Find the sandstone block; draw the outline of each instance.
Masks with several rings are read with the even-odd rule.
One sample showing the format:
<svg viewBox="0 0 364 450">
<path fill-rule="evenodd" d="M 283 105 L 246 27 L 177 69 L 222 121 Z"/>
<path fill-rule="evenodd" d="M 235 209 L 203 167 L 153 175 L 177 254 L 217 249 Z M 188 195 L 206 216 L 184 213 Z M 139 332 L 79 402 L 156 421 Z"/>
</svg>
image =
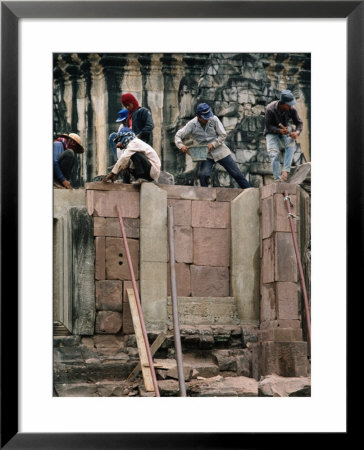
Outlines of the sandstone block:
<svg viewBox="0 0 364 450">
<path fill-rule="evenodd" d="M 135 191 L 93 191 L 93 215 L 101 217 L 117 217 L 116 206 L 119 206 L 121 212 L 122 218 L 138 218 L 140 214 L 139 207 L 139 192 Z"/>
<path fill-rule="evenodd" d="M 260 344 L 260 375 L 276 374 L 285 377 L 306 377 L 308 372 L 307 351 L 307 343 L 302 341 L 300 342 L 278 342 L 268 341 Z"/>
<path fill-rule="evenodd" d="M 122 237 L 119 220 L 120 219 L 116 218 L 94 217 L 94 236 L 101 236 Z M 139 219 L 125 218 L 123 222 L 126 235 L 128 238 L 132 238 L 139 239 Z"/>
<path fill-rule="evenodd" d="M 105 263 L 105 259 L 106 255 L 105 250 L 105 238 L 103 237 L 96 237 L 95 240 L 95 249 L 96 253 L 95 260 L 95 279 L 98 280 L 103 280 L 106 278 Z"/>
<path fill-rule="evenodd" d="M 273 238 L 269 238 L 262 241 L 262 263 L 261 267 L 262 273 L 262 283 L 271 283 L 275 281 L 274 273 L 274 242 Z"/>
<path fill-rule="evenodd" d="M 130 280 L 131 277 L 125 250 L 123 239 L 118 238 L 106 237 L 106 279 L 111 280 L 111 279 Z M 139 277 L 139 240 L 127 239 L 131 259 L 134 271 L 135 277 L 137 280 Z"/>
<path fill-rule="evenodd" d="M 191 226 L 191 200 L 181 200 L 172 198 L 168 198 L 167 205 L 173 207 L 173 213 L 174 225 L 187 226 Z"/>
<path fill-rule="evenodd" d="M 276 310 L 276 302 L 274 284 L 262 284 L 261 289 L 260 318 L 261 322 L 275 320 L 277 315 Z"/>
<path fill-rule="evenodd" d="M 187 297 L 191 295 L 191 284 L 190 267 L 188 264 L 180 263 L 176 263 L 175 266 L 176 281 L 176 285 L 177 295 L 180 296 Z M 170 266 L 168 263 L 167 278 L 167 295 L 171 297 L 171 291 L 170 270 Z"/>
<path fill-rule="evenodd" d="M 270 237 L 274 229 L 274 218 L 273 201 L 273 197 L 271 196 L 264 199 L 262 199 L 261 206 L 261 219 L 262 235 L 262 239 L 264 239 Z"/>
<path fill-rule="evenodd" d="M 121 330 L 122 326 L 122 315 L 118 312 L 105 311 L 101 311 L 96 314 L 96 323 L 95 332 L 98 334 L 116 334 Z"/>
<path fill-rule="evenodd" d="M 216 188 L 197 187 L 193 186 L 167 185 L 160 185 L 160 188 L 166 191 L 169 199 L 171 198 L 189 200 L 209 200 L 213 201 L 216 200 Z"/>
<path fill-rule="evenodd" d="M 274 227 L 274 231 L 287 232 L 291 233 L 290 222 L 288 216 L 287 201 L 284 200 L 284 195 L 280 194 L 274 194 L 274 208 L 275 212 Z M 297 215 L 298 210 L 297 205 L 298 195 L 290 195 L 290 210 L 292 214 Z M 294 230 L 297 231 L 297 221 L 293 219 Z"/>
<path fill-rule="evenodd" d="M 278 313 L 278 319 L 293 320 L 299 319 L 298 310 L 298 287 L 296 283 L 284 282 L 276 282 L 276 293 Z"/>
<path fill-rule="evenodd" d="M 275 281 L 286 281 L 297 282 L 297 262 L 292 237 L 290 233 L 277 232 L 275 235 L 275 246 L 274 250 L 275 268 Z"/>
<path fill-rule="evenodd" d="M 276 327 L 274 328 L 269 328 L 262 330 L 258 332 L 260 340 L 263 341 L 288 342 L 302 341 L 302 328 L 286 328 Z"/>
<path fill-rule="evenodd" d="M 227 267 L 215 267 L 191 265 L 191 293 L 193 297 L 225 297 L 229 296 L 229 271 Z"/>
<path fill-rule="evenodd" d="M 286 183 L 273 182 L 273 183 L 265 185 L 260 188 L 261 193 L 261 197 L 262 199 L 266 198 L 275 194 L 283 194 L 287 191 L 288 194 L 296 194 L 297 192 L 297 186 L 296 184 Z"/>
<path fill-rule="evenodd" d="M 230 231 L 227 229 L 196 228 L 195 228 L 193 230 L 193 262 L 195 265 L 218 266 L 223 266 L 228 267 L 230 263 Z"/>
<path fill-rule="evenodd" d="M 122 282 L 115 280 L 104 280 L 96 282 L 96 310 L 113 311 L 122 311 Z"/>
<path fill-rule="evenodd" d="M 174 226 L 174 243 L 175 261 L 178 263 L 193 263 L 193 238 L 192 227 L 178 226 Z"/>
<path fill-rule="evenodd" d="M 230 202 L 192 201 L 192 226 L 198 228 L 202 227 L 207 228 L 229 228 L 230 224 Z"/>
<path fill-rule="evenodd" d="M 301 326 L 301 321 L 299 320 L 271 320 L 269 321 L 261 321 L 260 325 L 260 329 L 275 328 L 275 327 L 288 328 L 300 328 Z"/>
<path fill-rule="evenodd" d="M 221 202 L 230 202 L 243 192 L 243 190 L 239 188 L 216 188 L 216 201 Z"/>
</svg>

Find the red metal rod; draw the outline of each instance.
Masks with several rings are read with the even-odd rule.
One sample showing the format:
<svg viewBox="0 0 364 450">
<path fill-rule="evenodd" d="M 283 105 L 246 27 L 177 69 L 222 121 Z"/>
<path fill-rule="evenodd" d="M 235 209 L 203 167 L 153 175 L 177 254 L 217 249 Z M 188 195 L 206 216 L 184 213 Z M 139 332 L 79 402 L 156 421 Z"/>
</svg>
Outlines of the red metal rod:
<svg viewBox="0 0 364 450">
<path fill-rule="evenodd" d="M 296 234 L 294 228 L 291 210 L 290 205 L 290 201 L 288 197 L 288 193 L 286 190 L 284 193 L 285 197 L 284 200 L 287 206 L 288 214 L 293 241 L 299 271 L 302 289 L 304 300 L 304 305 L 306 318 L 308 337 L 310 347 L 311 345 L 311 324 L 309 307 L 308 303 L 308 299 L 302 265 L 300 255 L 297 242 Z"/>
<path fill-rule="evenodd" d="M 135 295 L 137 307 L 141 325 L 143 337 L 145 342 L 147 353 L 148 360 L 151 371 L 152 379 L 156 397 L 160 397 L 160 395 L 155 372 L 154 365 L 150 348 L 147 334 L 143 316 L 141 306 L 139 295 L 136 282 L 133 268 L 130 254 L 123 222 L 119 206 L 115 206 L 117 211 L 124 244 L 125 249 L 130 272 L 132 280 L 132 283 Z"/>
</svg>

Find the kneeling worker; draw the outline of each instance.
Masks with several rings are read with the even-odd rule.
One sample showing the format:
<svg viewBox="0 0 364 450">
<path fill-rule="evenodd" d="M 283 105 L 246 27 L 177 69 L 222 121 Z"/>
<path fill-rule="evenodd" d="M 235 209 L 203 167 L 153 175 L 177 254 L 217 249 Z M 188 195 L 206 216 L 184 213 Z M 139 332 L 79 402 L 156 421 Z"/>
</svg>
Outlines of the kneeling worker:
<svg viewBox="0 0 364 450">
<path fill-rule="evenodd" d="M 135 133 L 130 128 L 123 128 L 117 135 L 115 139 L 116 147 L 121 149 L 122 152 L 112 170 L 104 179 L 103 182 L 114 181 L 118 173 L 123 170 L 123 178 L 125 183 L 130 183 L 130 174 L 137 180 L 133 183 L 141 183 L 144 181 L 154 181 L 158 180 L 160 174 L 161 162 L 159 157 L 155 150 L 148 144 L 136 137 Z"/>
</svg>

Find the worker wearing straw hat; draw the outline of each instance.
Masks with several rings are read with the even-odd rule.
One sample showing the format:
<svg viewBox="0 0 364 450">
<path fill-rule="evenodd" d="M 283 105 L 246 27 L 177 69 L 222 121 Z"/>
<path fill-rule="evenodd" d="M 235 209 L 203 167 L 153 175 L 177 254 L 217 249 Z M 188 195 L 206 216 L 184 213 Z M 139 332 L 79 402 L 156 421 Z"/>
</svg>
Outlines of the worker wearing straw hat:
<svg viewBox="0 0 364 450">
<path fill-rule="evenodd" d="M 72 169 L 76 158 L 75 153 L 81 154 L 85 151 L 80 138 L 76 133 L 72 133 L 68 134 L 58 134 L 56 139 L 53 144 L 53 151 L 54 187 L 59 188 L 73 189 L 70 180 Z"/>
</svg>

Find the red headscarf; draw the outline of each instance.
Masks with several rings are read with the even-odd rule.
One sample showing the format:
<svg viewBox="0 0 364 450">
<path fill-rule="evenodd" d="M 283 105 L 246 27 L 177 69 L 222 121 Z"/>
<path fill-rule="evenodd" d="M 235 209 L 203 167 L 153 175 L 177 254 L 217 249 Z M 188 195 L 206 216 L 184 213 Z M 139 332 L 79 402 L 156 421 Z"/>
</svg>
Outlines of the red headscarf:
<svg viewBox="0 0 364 450">
<path fill-rule="evenodd" d="M 133 112 L 137 110 L 140 106 L 135 96 L 130 93 L 126 93 L 121 96 L 121 102 L 123 105 L 124 106 L 130 103 L 134 106 L 133 107 L 132 111 L 129 111 L 128 122 L 130 128 L 132 128 L 132 116 Z"/>
</svg>

